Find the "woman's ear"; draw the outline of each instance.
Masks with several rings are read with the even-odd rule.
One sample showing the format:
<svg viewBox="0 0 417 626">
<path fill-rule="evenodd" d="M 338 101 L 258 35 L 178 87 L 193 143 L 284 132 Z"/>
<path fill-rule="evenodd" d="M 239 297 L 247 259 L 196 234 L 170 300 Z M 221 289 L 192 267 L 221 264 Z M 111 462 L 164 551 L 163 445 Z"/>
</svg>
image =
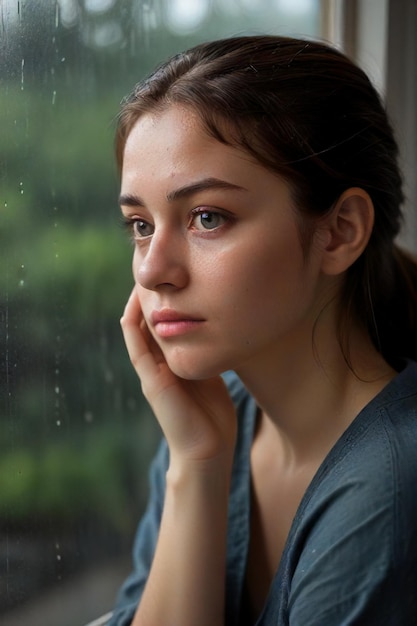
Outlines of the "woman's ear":
<svg viewBox="0 0 417 626">
<path fill-rule="evenodd" d="M 327 243 L 323 251 L 321 270 L 325 275 L 337 275 L 348 269 L 359 257 L 367 246 L 372 232 L 374 221 L 374 206 L 369 194 L 361 188 L 349 188 L 340 196 L 331 213 L 325 220 L 325 229 L 327 236 Z"/>
</svg>

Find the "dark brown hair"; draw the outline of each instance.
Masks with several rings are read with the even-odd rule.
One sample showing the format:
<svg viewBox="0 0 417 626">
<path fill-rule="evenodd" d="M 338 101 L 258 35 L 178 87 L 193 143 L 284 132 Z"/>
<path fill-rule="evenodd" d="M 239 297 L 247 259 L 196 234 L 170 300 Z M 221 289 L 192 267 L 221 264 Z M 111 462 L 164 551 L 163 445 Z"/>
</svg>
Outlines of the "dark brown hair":
<svg viewBox="0 0 417 626">
<path fill-rule="evenodd" d="M 200 117 L 208 132 L 220 141 L 244 148 L 262 164 L 288 181 L 307 232 L 310 219 L 328 213 L 341 194 L 350 187 L 360 187 L 368 192 L 375 206 L 375 223 L 369 243 L 363 254 L 348 270 L 342 296 L 342 314 L 339 328 L 341 341 L 348 359 L 348 330 L 353 317 L 362 321 L 377 348 L 394 367 L 400 357 L 417 358 L 417 266 L 411 257 L 393 243 L 401 226 L 402 180 L 398 165 L 398 148 L 382 102 L 365 73 L 339 51 L 323 43 L 276 36 L 248 36 L 216 41 L 199 45 L 174 57 L 159 67 L 149 78 L 138 84 L 123 104 L 119 117 L 116 139 L 117 160 L 121 169 L 125 143 L 130 130 L 141 115 L 176 103 L 191 107 Z"/>
</svg>

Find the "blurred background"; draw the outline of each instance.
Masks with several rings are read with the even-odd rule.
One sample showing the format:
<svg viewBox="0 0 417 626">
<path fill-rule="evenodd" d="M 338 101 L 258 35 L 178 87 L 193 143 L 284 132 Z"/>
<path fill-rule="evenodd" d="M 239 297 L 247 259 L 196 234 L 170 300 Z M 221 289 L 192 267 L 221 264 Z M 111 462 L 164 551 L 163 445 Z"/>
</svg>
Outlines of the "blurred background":
<svg viewBox="0 0 417 626">
<path fill-rule="evenodd" d="M 121 225 L 117 203 L 118 178 L 113 159 L 113 136 L 120 100 L 158 63 L 171 54 L 204 40 L 246 33 L 274 33 L 325 38 L 353 55 L 371 74 L 378 88 L 385 94 L 401 139 L 408 194 L 403 242 L 415 249 L 416 234 L 415 199 L 417 2 L 409 0 L 375 0 L 0 0 L 0 626 L 81 626 L 111 610 L 117 588 L 128 573 L 132 538 L 147 496 L 147 468 L 160 434 L 141 396 L 139 384 L 129 364 L 119 326 L 119 319 L 132 284 L 130 268 L 131 247 Z"/>
</svg>

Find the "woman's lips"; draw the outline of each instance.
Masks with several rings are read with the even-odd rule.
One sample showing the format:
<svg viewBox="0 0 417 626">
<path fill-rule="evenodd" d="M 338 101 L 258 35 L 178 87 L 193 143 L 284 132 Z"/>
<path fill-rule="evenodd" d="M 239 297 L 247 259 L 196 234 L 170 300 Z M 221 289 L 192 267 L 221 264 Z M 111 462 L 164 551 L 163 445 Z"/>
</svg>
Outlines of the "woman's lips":
<svg viewBox="0 0 417 626">
<path fill-rule="evenodd" d="M 160 311 L 153 311 L 150 319 L 151 323 L 154 328 L 157 335 L 162 338 L 172 337 L 184 334 L 192 331 L 199 327 L 204 321 L 203 319 L 196 316 L 169 309 L 164 309 Z"/>
</svg>

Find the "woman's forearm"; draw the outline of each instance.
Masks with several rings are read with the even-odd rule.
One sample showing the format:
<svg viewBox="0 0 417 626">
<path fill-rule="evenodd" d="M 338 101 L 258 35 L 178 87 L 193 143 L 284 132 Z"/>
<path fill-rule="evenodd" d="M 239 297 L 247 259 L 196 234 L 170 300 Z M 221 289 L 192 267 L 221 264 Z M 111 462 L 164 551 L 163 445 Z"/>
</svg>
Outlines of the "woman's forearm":
<svg viewBox="0 0 417 626">
<path fill-rule="evenodd" d="M 222 626 L 224 622 L 224 600 L 226 556 L 227 516 L 231 461 L 212 460 L 179 466 L 171 466 L 167 474 L 166 494 L 157 547 L 148 580 L 132 626 Z"/>
</svg>

